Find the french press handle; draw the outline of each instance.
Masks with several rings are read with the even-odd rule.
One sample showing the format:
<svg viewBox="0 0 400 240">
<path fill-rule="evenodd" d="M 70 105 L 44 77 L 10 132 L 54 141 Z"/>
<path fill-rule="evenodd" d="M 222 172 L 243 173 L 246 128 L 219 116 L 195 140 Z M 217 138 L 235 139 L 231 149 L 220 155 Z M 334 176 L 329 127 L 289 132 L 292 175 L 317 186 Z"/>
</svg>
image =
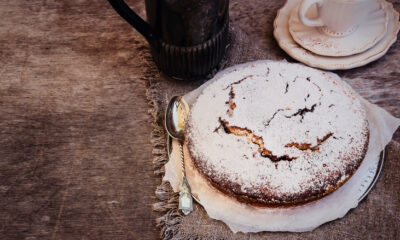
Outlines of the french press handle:
<svg viewBox="0 0 400 240">
<path fill-rule="evenodd" d="M 137 14 L 122 0 L 108 0 L 111 5 L 118 14 L 140 33 L 142 34 L 151 45 L 157 49 L 159 49 L 160 42 L 160 38 L 148 23 L 145 21 Z"/>
</svg>

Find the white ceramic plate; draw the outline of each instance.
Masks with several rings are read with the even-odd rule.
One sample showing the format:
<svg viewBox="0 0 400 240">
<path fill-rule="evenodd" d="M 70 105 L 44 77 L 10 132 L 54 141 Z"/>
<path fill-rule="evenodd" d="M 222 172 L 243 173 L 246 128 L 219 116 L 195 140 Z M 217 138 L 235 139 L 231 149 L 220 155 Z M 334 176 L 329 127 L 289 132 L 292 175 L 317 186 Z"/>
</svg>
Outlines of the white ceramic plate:
<svg viewBox="0 0 400 240">
<path fill-rule="evenodd" d="M 383 168 L 385 157 L 385 148 L 381 153 L 379 160 L 378 160 L 372 164 L 371 165 L 368 170 L 368 174 L 365 176 L 363 181 L 359 188 L 359 193 L 358 191 L 359 197 L 359 202 L 361 202 L 368 194 L 375 185 L 381 174 Z"/>
<path fill-rule="evenodd" d="M 363 52 L 372 47 L 384 37 L 387 31 L 388 19 L 388 13 L 382 8 L 384 7 L 382 2 L 376 2 L 368 14 L 367 19 L 362 22 L 353 33 L 343 37 L 332 37 L 322 32 L 320 27 L 310 27 L 303 24 L 298 16 L 299 3 L 291 12 L 289 23 L 289 31 L 294 40 L 305 49 L 317 54 L 327 56 L 349 56 Z M 317 9 L 314 7 L 309 10 L 308 15 L 312 18 L 317 16 Z"/>
<path fill-rule="evenodd" d="M 349 69 L 362 66 L 376 60 L 384 55 L 397 38 L 397 34 L 400 28 L 399 17 L 399 13 L 395 11 L 392 4 L 381 0 L 384 10 L 388 16 L 388 22 L 387 31 L 384 37 L 373 47 L 361 53 L 344 57 L 332 57 L 319 55 L 307 50 L 303 48 L 294 41 L 290 33 L 288 24 L 291 12 L 294 8 L 301 0 L 287 0 L 284 6 L 280 9 L 274 22 L 274 35 L 280 47 L 293 58 L 310 66 L 328 70 Z"/>
</svg>

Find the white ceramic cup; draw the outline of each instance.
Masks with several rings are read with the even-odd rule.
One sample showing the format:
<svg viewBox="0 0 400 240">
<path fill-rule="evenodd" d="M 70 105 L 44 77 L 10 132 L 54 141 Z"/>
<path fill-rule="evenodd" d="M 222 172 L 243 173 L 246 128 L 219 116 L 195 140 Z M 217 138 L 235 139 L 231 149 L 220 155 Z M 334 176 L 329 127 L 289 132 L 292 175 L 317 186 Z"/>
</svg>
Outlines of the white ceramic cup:
<svg viewBox="0 0 400 240">
<path fill-rule="evenodd" d="M 312 27 L 320 27 L 323 32 L 331 36 L 338 37 L 342 37 L 352 33 L 357 27 L 367 16 L 369 12 L 376 4 L 376 0 L 303 0 L 299 8 L 298 16 L 300 20 L 304 25 Z M 306 15 L 307 11 L 315 4 L 317 4 L 318 13 L 318 17 L 314 19 L 309 19 Z"/>
</svg>

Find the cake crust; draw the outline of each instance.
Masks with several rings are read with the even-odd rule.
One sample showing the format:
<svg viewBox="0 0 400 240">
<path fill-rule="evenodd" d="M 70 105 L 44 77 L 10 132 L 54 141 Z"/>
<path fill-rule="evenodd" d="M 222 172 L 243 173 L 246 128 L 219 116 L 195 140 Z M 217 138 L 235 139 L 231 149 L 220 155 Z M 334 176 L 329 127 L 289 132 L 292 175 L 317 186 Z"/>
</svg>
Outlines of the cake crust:
<svg viewBox="0 0 400 240">
<path fill-rule="evenodd" d="M 369 130 L 364 109 L 354 92 L 340 81 L 323 72 L 300 65 L 280 62 L 254 63 L 255 64 L 228 72 L 204 89 L 193 105 L 188 120 L 185 140 L 193 162 L 203 176 L 216 188 L 240 201 L 259 206 L 281 207 L 299 205 L 318 199 L 335 191 L 351 177 L 364 159 L 368 146 Z"/>
</svg>

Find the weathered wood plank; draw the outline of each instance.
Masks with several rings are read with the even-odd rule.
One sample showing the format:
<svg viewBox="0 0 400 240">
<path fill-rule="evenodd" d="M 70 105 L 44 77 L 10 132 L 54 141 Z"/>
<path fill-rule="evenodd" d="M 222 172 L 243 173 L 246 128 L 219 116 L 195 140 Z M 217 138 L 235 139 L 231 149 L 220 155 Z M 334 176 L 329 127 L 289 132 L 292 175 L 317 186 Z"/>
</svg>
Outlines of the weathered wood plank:
<svg viewBox="0 0 400 240">
<path fill-rule="evenodd" d="M 148 122 L 147 105 L 142 71 L 143 63 L 140 58 L 142 43 L 139 36 L 111 9 L 106 1 L 0 1 L 0 8 L 0 166 L 0 239 L 154 239 L 159 235 L 154 222 L 156 214 L 151 211 L 155 187 L 159 180 L 152 174 L 151 151 L 149 136 L 151 128 Z"/>
</svg>

